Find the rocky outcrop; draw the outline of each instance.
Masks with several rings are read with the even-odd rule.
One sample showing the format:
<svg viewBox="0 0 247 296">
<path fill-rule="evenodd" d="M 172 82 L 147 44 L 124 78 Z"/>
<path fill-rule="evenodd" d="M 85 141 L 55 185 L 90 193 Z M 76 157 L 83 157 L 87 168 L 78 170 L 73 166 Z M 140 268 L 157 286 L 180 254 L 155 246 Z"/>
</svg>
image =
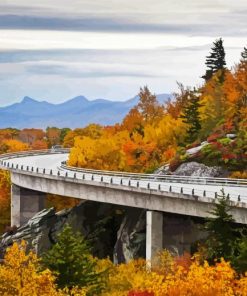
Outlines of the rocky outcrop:
<svg viewBox="0 0 247 296">
<path fill-rule="evenodd" d="M 71 225 L 74 231 L 78 231 L 84 235 L 91 245 L 93 254 L 100 258 L 109 256 L 113 259 L 113 252 L 115 262 L 123 262 L 128 261 L 133 258 L 140 257 L 145 249 L 145 211 L 137 209 L 133 209 L 88 201 L 86 201 L 73 208 L 56 213 L 53 208 L 44 210 L 38 213 L 24 225 L 18 228 L 10 228 L 0 239 L 0 258 L 3 258 L 6 249 L 14 243 L 23 240 L 27 241 L 29 249 L 33 249 L 40 255 L 51 247 L 56 241 L 58 234 L 62 229 L 66 222 Z"/>
<path fill-rule="evenodd" d="M 114 263 L 119 263 L 128 262 L 133 259 L 143 257 L 141 258 L 145 258 L 146 222 L 146 211 L 139 209 L 134 209 L 132 208 L 127 211 L 125 216 L 122 221 L 120 228 L 117 234 L 117 241 L 114 248 Z"/>
<path fill-rule="evenodd" d="M 61 230 L 66 222 L 71 225 L 74 231 L 78 231 L 80 232 L 91 241 L 95 239 L 94 234 L 97 230 L 100 240 L 104 229 L 106 217 L 110 218 L 113 211 L 112 205 L 102 204 L 98 204 L 90 202 L 84 202 L 79 205 L 71 209 L 60 211 L 57 214 L 53 208 L 44 210 L 38 213 L 25 224 L 14 231 L 11 230 L 4 234 L 0 240 L 0 257 L 2 257 L 6 249 L 16 241 L 17 242 L 24 240 L 28 242 L 28 246 L 33 249 L 39 254 L 41 254 L 51 247 L 56 241 L 57 235 Z M 104 246 L 104 239 L 101 245 L 98 239 L 93 243 L 94 251 L 98 256 L 105 256 L 104 252 L 108 245 Z M 109 245 L 109 237 L 104 233 L 104 237 Z"/>
<path fill-rule="evenodd" d="M 188 162 L 180 165 L 173 173 L 174 175 L 185 176 L 189 176 L 208 177 L 219 177 L 223 175 L 224 174 L 224 170 L 220 167 L 216 166 L 210 167 L 200 163 L 194 162 Z"/>
</svg>

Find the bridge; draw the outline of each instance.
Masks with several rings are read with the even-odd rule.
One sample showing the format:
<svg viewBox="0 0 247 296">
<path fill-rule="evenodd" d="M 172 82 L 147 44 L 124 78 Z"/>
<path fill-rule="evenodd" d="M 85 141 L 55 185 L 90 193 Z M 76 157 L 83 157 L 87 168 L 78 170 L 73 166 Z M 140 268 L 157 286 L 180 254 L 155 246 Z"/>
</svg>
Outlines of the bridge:
<svg viewBox="0 0 247 296">
<path fill-rule="evenodd" d="M 204 218 L 209 216 L 209 212 L 219 197 L 222 189 L 229 200 L 232 215 L 237 223 L 247 224 L 247 180 L 219 178 L 188 177 L 171 175 L 141 174 L 84 169 L 71 167 L 66 164 L 69 153 L 69 149 L 61 149 L 57 150 L 50 150 L 30 151 L 6 154 L 0 156 L 0 168 L 11 172 L 11 224 L 18 226 L 22 225 L 35 214 L 44 208 L 45 195 L 49 193 L 98 202 L 138 208 L 146 210 L 146 255 L 149 260 L 156 251 L 162 247 L 164 238 L 162 234 L 163 220 L 163 213 L 169 213 L 194 217 Z"/>
</svg>

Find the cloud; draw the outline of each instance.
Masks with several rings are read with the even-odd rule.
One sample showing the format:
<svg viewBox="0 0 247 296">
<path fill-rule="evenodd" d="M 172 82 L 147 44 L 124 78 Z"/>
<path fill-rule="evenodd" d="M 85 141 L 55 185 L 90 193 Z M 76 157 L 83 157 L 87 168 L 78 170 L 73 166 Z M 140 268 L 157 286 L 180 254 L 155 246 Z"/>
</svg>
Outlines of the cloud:
<svg viewBox="0 0 247 296">
<path fill-rule="evenodd" d="M 227 55 L 227 61 L 229 68 L 239 60 L 241 50 L 246 44 L 247 31 L 246 22 L 247 0 L 191 0 L 187 1 L 181 0 L 74 0 L 70 2 L 66 0 L 44 0 L 40 1 L 26 0 L 12 0 L 0 2 L 0 104 L 6 104 L 26 95 L 50 100 L 56 102 L 81 94 L 91 98 L 103 97 L 113 99 L 128 99 L 136 94 L 140 86 L 148 84 L 155 93 L 172 92 L 176 89 L 176 81 L 180 81 L 187 85 L 194 85 L 202 83 L 200 78 L 205 70 L 205 57 L 209 52 L 213 42 L 216 38 L 223 37 Z"/>
<path fill-rule="evenodd" d="M 45 0 L 37 2 L 32 0 L 13 0 L 4 4 L 0 4 L 0 28 L 5 29 L 51 30 L 93 32 L 110 32 L 161 33 L 184 34 L 199 36 L 247 36 L 246 19 L 246 13 L 247 5 L 245 0 L 234 1 L 234 5 L 231 0 L 192 0 L 188 1 L 176 0 L 137 0 L 133 1 L 129 0 L 97 0 L 93 1 L 85 0 L 74 0 L 72 5 L 66 0 Z"/>
</svg>

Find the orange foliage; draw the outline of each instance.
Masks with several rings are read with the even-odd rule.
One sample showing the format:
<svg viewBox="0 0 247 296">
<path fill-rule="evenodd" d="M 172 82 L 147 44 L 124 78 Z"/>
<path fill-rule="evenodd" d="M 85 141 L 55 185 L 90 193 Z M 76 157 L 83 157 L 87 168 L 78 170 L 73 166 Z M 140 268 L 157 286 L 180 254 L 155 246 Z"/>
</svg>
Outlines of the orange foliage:
<svg viewBox="0 0 247 296">
<path fill-rule="evenodd" d="M 0 234 L 2 233 L 6 226 L 8 226 L 10 223 L 10 174 L 6 171 L 0 170 Z"/>
<path fill-rule="evenodd" d="M 135 295 L 172 296 L 185 296 L 189 295 L 196 296 L 234 296 L 247 296 L 247 275 L 239 278 L 236 273 L 227 262 L 223 260 L 211 267 L 206 261 L 201 265 L 196 259 L 190 259 L 187 255 L 177 259 L 172 257 L 167 251 L 159 255 L 161 259 L 158 259 L 154 268 L 148 269 L 144 260 L 138 260 L 132 261 L 127 264 L 122 264 L 112 267 L 110 274 L 107 290 L 102 294 L 105 296 L 116 295 L 114 296 Z"/>
<path fill-rule="evenodd" d="M 1 146 L 1 151 L 5 153 L 13 152 L 24 151 L 29 149 L 29 148 L 28 144 L 22 142 L 17 140 L 11 139 L 10 140 L 6 140 L 2 141 Z"/>
</svg>

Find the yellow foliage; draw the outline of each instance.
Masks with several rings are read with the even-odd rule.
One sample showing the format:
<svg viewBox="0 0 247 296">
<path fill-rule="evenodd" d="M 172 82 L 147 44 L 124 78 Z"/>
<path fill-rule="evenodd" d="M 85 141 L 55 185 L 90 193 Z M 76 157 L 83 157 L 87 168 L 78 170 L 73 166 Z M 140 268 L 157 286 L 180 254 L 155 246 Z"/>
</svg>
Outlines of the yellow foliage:
<svg viewBox="0 0 247 296">
<path fill-rule="evenodd" d="M 147 269 L 145 260 L 136 260 L 126 264 L 121 264 L 117 266 L 113 266 L 110 275 L 107 289 L 102 296 L 108 296 L 112 295 L 119 296 L 127 296 L 130 291 L 135 291 L 141 294 L 141 292 L 148 292 L 155 296 L 231 296 L 235 295 L 240 296 L 247 296 L 247 274 L 238 280 L 237 275 L 228 263 L 223 260 L 214 266 L 210 266 L 206 261 L 202 265 L 196 260 L 191 261 L 189 265 L 186 267 L 178 263 L 170 256 L 168 252 L 164 252 L 159 255 L 160 261 L 157 260 L 152 269 Z"/>
<path fill-rule="evenodd" d="M 29 148 L 28 144 L 22 142 L 17 140 L 11 139 L 7 140 L 2 141 L 1 145 L 3 148 L 2 147 L 3 152 L 16 152 L 28 150 Z"/>
<path fill-rule="evenodd" d="M 26 243 L 22 242 L 19 246 L 16 242 L 12 247 L 8 249 L 4 259 L 4 264 L 0 266 L 0 295 L 7 296 L 14 296 L 18 295 L 23 296 L 50 296 L 63 295 L 56 291 L 55 281 L 54 277 L 49 270 L 39 271 L 39 261 L 36 255 L 32 252 L 26 254 Z"/>
</svg>

